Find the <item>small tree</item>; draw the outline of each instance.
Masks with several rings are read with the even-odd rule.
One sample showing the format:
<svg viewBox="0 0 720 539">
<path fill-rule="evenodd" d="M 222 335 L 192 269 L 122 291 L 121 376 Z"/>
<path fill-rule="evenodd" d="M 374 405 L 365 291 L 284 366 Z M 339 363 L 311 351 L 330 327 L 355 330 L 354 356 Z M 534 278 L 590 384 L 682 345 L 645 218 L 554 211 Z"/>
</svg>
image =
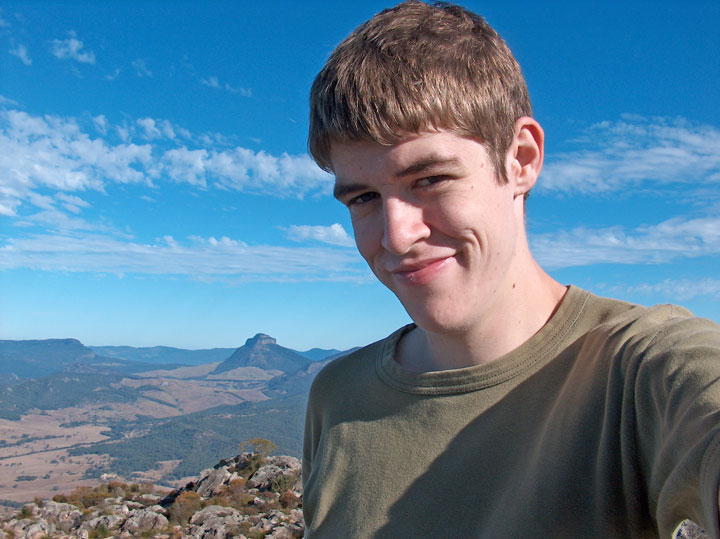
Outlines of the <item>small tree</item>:
<svg viewBox="0 0 720 539">
<path fill-rule="evenodd" d="M 264 465 L 267 456 L 268 456 L 278 447 L 274 443 L 266 439 L 260 438 L 255 438 L 241 442 L 239 445 L 239 453 L 243 454 L 249 445 L 251 449 L 251 455 L 247 459 L 247 467 L 248 477 L 257 471 L 260 467 Z"/>
<path fill-rule="evenodd" d="M 277 445 L 273 443 L 273 442 L 263 438 L 255 438 L 239 443 L 239 453 L 243 453 L 249 446 L 252 453 L 260 455 L 264 458 L 271 455 L 277 448 Z"/>
</svg>

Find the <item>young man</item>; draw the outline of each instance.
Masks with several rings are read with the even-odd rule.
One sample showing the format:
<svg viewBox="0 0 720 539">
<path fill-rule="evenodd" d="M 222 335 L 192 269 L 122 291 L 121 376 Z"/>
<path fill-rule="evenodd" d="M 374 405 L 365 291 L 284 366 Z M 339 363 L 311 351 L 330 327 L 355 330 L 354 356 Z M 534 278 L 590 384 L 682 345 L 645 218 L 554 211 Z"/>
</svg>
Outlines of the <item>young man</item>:
<svg viewBox="0 0 720 539">
<path fill-rule="evenodd" d="M 308 537 L 612 537 L 668 537 L 684 518 L 701 523 L 713 537 L 718 537 L 718 485 L 720 481 L 720 328 L 677 307 L 645 308 L 599 297 L 555 282 L 531 257 L 524 226 L 525 199 L 538 178 L 543 163 L 543 131 L 534 119 L 521 70 L 504 42 L 480 17 L 451 5 L 431 6 L 413 0 L 377 15 L 338 45 L 312 87 L 309 147 L 318 164 L 336 175 L 335 195 L 350 211 L 358 249 L 380 281 L 395 293 L 415 322 L 380 341 L 328 365 L 315 380 L 308 405 L 304 453 L 304 506 Z"/>
</svg>

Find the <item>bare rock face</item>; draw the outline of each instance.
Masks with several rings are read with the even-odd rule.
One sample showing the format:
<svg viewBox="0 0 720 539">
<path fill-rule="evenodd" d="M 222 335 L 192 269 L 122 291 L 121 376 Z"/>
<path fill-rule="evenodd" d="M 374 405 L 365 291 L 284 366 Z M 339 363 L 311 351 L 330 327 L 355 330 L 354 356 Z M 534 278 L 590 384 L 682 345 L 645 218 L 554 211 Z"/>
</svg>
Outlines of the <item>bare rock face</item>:
<svg viewBox="0 0 720 539">
<path fill-rule="evenodd" d="M 262 333 L 258 333 L 253 337 L 247 339 L 245 345 L 248 346 L 258 346 L 272 344 L 277 344 L 276 339 L 268 335 Z"/>
</svg>

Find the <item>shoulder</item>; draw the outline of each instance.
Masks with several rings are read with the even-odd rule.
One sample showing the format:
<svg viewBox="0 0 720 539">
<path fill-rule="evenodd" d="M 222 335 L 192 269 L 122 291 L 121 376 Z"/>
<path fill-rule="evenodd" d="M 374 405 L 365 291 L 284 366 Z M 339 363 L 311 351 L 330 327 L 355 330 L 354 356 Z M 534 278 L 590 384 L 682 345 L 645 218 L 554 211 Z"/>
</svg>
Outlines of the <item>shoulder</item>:
<svg viewBox="0 0 720 539">
<path fill-rule="evenodd" d="M 385 338 L 363 347 L 351 353 L 333 360 L 323 367 L 314 380 L 310 392 L 310 400 L 314 401 L 330 399 L 334 401 L 335 395 L 349 397 L 352 393 L 366 391 L 371 384 L 377 379 L 376 364 L 379 358 L 388 354 L 393 354 L 396 342 L 399 335 L 406 331 L 407 327 L 403 327 Z"/>
<path fill-rule="evenodd" d="M 615 299 L 597 296 L 588 292 L 582 291 L 585 299 L 584 310 L 582 314 L 587 332 L 598 331 L 609 333 L 616 333 L 620 332 L 627 336 L 631 335 L 644 339 L 652 339 L 668 334 L 704 332 L 716 333 L 720 330 L 720 326 L 712 321 L 696 317 L 688 310 L 678 305 L 666 304 L 649 307 Z"/>
<path fill-rule="evenodd" d="M 690 367 L 697 368 L 700 362 L 711 362 L 720 367 L 720 325 L 706 319 L 696 317 L 685 308 L 670 304 L 647 307 L 588 294 L 587 313 L 590 320 L 585 329 L 585 344 L 590 348 L 600 349 L 620 360 L 624 370 L 632 370 L 652 368 L 668 373 L 683 365 L 683 369 Z"/>
</svg>

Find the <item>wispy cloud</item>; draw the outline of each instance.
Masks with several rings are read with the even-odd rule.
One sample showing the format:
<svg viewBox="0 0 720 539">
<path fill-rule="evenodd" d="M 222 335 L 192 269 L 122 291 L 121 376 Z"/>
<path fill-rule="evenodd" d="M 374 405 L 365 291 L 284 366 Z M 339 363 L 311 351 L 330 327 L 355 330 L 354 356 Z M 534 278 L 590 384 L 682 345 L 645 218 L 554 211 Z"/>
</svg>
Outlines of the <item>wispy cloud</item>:
<svg viewBox="0 0 720 539">
<path fill-rule="evenodd" d="M 70 59 L 82 63 L 95 64 L 96 61 L 94 52 L 87 50 L 83 50 L 84 46 L 83 42 L 77 39 L 73 31 L 69 33 L 71 37 L 61 40 L 56 39 L 52 41 L 51 51 L 53 55 L 60 59 Z"/>
<path fill-rule="evenodd" d="M 314 192 L 328 193 L 332 182 L 331 177 L 319 169 L 311 159 L 305 154 L 293 156 L 286 153 L 277 156 L 240 147 L 228 150 L 191 150 L 183 146 L 165 152 L 161 160 L 164 170 L 170 178 L 198 185 L 206 185 L 211 181 L 220 188 L 257 193 L 263 193 L 292 198 L 301 198 L 306 194 Z"/>
<path fill-rule="evenodd" d="M 121 69 L 116 67 L 113 71 L 113 72 L 106 75 L 104 77 L 105 80 L 112 81 L 116 80 L 120 74 L 121 70 Z"/>
<path fill-rule="evenodd" d="M 552 234 L 532 235 L 529 241 L 538 260 L 545 268 L 554 269 L 602 263 L 628 264 L 663 263 L 678 259 L 720 254 L 720 217 L 687 218 L 676 217 L 651 226 L 644 226 L 628 231 L 621 226 L 597 229 L 579 227 L 571 230 Z"/>
<path fill-rule="evenodd" d="M 209 77 L 204 79 L 201 79 L 201 83 L 212 88 L 221 89 L 234 93 L 238 94 L 244 97 L 252 97 L 252 92 L 250 88 L 238 87 L 232 87 L 228 82 L 221 83 L 218 77 L 214 76 Z"/>
<path fill-rule="evenodd" d="M 329 226 L 292 225 L 286 229 L 287 235 L 292 241 L 303 242 L 310 240 L 317 241 L 328 244 L 346 247 L 354 247 L 354 241 L 338 222 Z"/>
<path fill-rule="evenodd" d="M 146 61 L 143 59 L 137 59 L 131 62 L 132 67 L 136 70 L 137 77 L 152 77 L 153 75 L 152 71 L 148 67 Z"/>
<path fill-rule="evenodd" d="M 63 193 L 59 193 L 55 195 L 56 199 L 60 201 L 65 208 L 72 213 L 77 214 L 81 212 L 81 208 L 86 208 L 90 206 L 88 202 L 76 196 Z"/>
<path fill-rule="evenodd" d="M 0 95 L 0 105 L 2 105 L 12 107 L 16 107 L 19 105 L 18 102 L 12 99 L 6 97 L 2 95 Z"/>
<path fill-rule="evenodd" d="M 670 278 L 658 283 L 643 283 L 635 285 L 610 287 L 611 292 L 626 295 L 662 296 L 668 301 L 682 302 L 697 298 L 711 298 L 720 299 L 720 279 L 704 278 L 698 280 L 680 279 L 674 280 Z"/>
<path fill-rule="evenodd" d="M 244 148 L 188 147 L 186 142 L 193 137 L 188 131 L 165 120 L 141 118 L 126 126 L 113 126 L 103 115 L 82 119 L 31 115 L 21 110 L 0 110 L 0 144 L 4 150 L 0 155 L 0 215 L 15 215 L 19 205 L 39 188 L 68 192 L 90 190 L 103 191 L 109 183 L 143 183 L 149 186 L 164 180 L 199 186 L 267 194 L 283 197 L 302 197 L 311 193 L 328 193 L 332 182 L 330 176 L 318 168 L 306 154 L 292 156 L 285 153 L 277 156 Z M 143 138 L 144 144 L 133 143 L 134 138 Z"/>
<path fill-rule="evenodd" d="M 176 135 L 175 130 L 170 122 L 166 120 L 157 120 L 150 118 L 137 119 L 137 124 L 142 128 L 143 136 L 148 139 L 155 139 L 162 138 L 175 139 Z"/>
<path fill-rule="evenodd" d="M 90 189 L 102 190 L 107 180 L 124 183 L 148 181 L 144 168 L 152 161 L 152 148 L 147 145 L 123 144 L 108 144 L 103 139 L 93 138 L 82 131 L 75 119 L 65 119 L 52 116 L 37 117 L 18 110 L 0 111 L 0 145 L 5 149 L 0 155 L 0 214 L 13 215 L 20 202 L 32 194 L 35 188 L 41 187 L 59 191 L 74 191 Z"/>
<path fill-rule="evenodd" d="M 177 275 L 201 280 L 230 282 L 317 281 L 365 281 L 369 276 L 363 260 L 353 251 L 324 248 L 294 248 L 271 246 L 249 246 L 243 242 L 225 237 L 219 239 L 194 237 L 180 242 L 169 235 L 159 239 L 154 244 L 143 244 L 92 233 L 58 235 L 36 235 L 26 238 L 12 239 L 0 248 L 0 269 L 24 268 L 45 271 L 86 272 L 118 274 Z"/>
<path fill-rule="evenodd" d="M 11 54 L 17 57 L 27 66 L 32 65 L 32 59 L 30 58 L 26 45 L 19 44 L 13 48 L 9 50 L 10 54 Z"/>
<path fill-rule="evenodd" d="M 654 118 L 650 119 L 627 115 L 619 122 L 603 122 L 592 126 L 573 142 L 577 150 L 547 156 L 542 176 L 538 184 L 538 189 L 577 193 L 595 193 L 627 190 L 630 186 L 657 187 L 673 184 L 689 184 L 693 186 L 716 185 L 720 182 L 720 128 L 709 126 L 694 125 L 681 119 Z"/>
<path fill-rule="evenodd" d="M 103 115 L 99 115 L 92 118 L 95 129 L 103 135 L 107 134 L 108 127 L 108 123 L 107 118 Z"/>
</svg>

